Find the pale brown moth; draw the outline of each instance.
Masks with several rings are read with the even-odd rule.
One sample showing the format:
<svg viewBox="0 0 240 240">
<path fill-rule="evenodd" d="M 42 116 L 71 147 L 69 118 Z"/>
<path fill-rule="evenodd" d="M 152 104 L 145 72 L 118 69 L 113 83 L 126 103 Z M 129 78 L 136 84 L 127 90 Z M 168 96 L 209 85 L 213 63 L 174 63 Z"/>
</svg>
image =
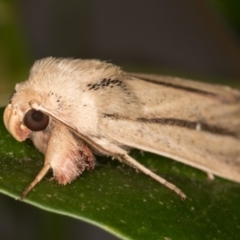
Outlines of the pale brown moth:
<svg viewBox="0 0 240 240">
<path fill-rule="evenodd" d="M 216 175 L 240 183 L 240 92 L 225 86 L 214 85 L 171 77 L 130 73 L 125 72 L 115 65 L 97 60 L 89 60 L 59 59 L 50 57 L 35 62 L 31 70 L 28 80 L 16 85 L 15 92 L 4 112 L 4 123 L 11 134 L 19 141 L 30 138 L 38 149 L 45 154 L 45 161 L 42 169 L 31 184 L 26 188 L 21 197 L 23 199 L 30 190 L 44 177 L 48 170 L 52 169 L 54 177 L 59 184 L 66 184 L 71 182 L 85 170 L 94 169 L 95 163 L 93 154 L 110 156 L 123 162 L 146 174 L 175 192 L 184 199 L 186 195 L 178 188 L 139 163 L 128 155 L 127 149 L 135 148 L 151 152 L 171 158 L 204 171 L 212 178 Z"/>
</svg>

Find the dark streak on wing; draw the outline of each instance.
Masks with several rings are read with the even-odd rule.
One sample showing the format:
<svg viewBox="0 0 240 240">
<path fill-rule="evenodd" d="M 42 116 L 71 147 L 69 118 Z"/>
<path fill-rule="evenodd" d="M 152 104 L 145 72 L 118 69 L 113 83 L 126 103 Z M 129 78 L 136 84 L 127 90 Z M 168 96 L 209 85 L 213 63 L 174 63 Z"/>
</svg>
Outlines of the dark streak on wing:
<svg viewBox="0 0 240 240">
<path fill-rule="evenodd" d="M 151 119 L 143 118 L 138 118 L 137 121 L 149 123 L 157 123 L 162 125 L 175 126 L 182 127 L 190 129 L 196 129 L 194 130 L 204 131 L 216 134 L 223 135 L 236 136 L 236 133 L 231 131 L 228 129 L 212 125 L 202 122 L 198 122 L 181 119 L 171 118 L 155 118 Z"/>
<path fill-rule="evenodd" d="M 124 120 L 141 122 L 146 123 L 155 124 L 159 124 L 169 126 L 176 126 L 199 131 L 203 131 L 208 132 L 213 134 L 224 135 L 228 136 L 237 137 L 236 133 L 228 129 L 212 125 L 202 122 L 191 121 L 182 119 L 172 118 L 150 118 L 152 119 L 144 118 L 130 119 L 130 118 L 116 114 L 104 114 L 105 119 L 106 117 L 110 118 L 114 120 Z"/>
<path fill-rule="evenodd" d="M 173 88 L 178 89 L 184 90 L 190 92 L 203 95 L 207 96 L 218 97 L 218 94 L 217 94 L 202 90 L 191 87 L 174 84 L 169 82 L 165 82 L 158 80 L 159 81 L 152 79 L 150 79 L 142 77 L 137 77 L 140 78 L 142 80 L 164 86 Z M 134 78 L 134 75 L 130 75 L 133 76 Z"/>
</svg>

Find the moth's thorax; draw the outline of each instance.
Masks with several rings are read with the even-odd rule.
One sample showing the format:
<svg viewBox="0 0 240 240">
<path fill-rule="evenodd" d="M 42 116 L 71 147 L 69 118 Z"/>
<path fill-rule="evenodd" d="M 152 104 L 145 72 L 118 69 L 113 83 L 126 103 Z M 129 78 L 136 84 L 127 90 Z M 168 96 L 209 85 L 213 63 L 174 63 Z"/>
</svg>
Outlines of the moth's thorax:
<svg viewBox="0 0 240 240">
<path fill-rule="evenodd" d="M 68 125 L 76 129 L 81 133 L 93 135 L 98 135 L 98 126 L 99 120 L 103 114 L 115 114 L 132 111 L 133 116 L 135 111 L 140 111 L 140 107 L 136 98 L 133 92 L 124 79 L 125 75 L 118 67 L 111 64 L 94 60 L 71 60 L 67 59 L 60 61 L 50 58 L 41 61 L 36 62 L 32 68 L 28 81 L 21 85 L 18 90 L 26 100 L 24 104 L 29 105 L 29 102 L 33 101 L 43 108 L 48 110 L 48 112 L 52 113 Z M 135 109 L 132 105 L 136 105 Z"/>
</svg>

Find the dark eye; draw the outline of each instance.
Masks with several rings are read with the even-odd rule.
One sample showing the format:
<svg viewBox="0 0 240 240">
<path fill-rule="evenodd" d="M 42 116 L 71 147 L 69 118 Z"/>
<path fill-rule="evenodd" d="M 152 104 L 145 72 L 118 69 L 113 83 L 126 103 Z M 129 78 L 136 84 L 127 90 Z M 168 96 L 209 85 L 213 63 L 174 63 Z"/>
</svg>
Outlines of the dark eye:
<svg viewBox="0 0 240 240">
<path fill-rule="evenodd" d="M 40 111 L 34 110 L 36 109 L 30 109 L 25 115 L 23 121 L 26 127 L 33 131 L 40 131 L 44 130 L 47 126 L 49 122 L 49 117 L 45 114 Z"/>
</svg>

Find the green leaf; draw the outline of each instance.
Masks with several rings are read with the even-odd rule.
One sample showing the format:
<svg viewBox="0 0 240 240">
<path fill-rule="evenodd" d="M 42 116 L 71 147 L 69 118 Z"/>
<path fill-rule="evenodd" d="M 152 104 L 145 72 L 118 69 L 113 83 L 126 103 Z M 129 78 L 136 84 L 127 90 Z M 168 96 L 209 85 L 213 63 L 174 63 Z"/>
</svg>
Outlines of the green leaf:
<svg viewBox="0 0 240 240">
<path fill-rule="evenodd" d="M 240 229 L 240 185 L 229 181 L 218 178 L 211 182 L 207 180 L 205 173 L 163 157 L 138 151 L 133 151 L 132 156 L 151 169 L 155 171 L 160 175 L 175 184 L 184 191 L 188 197 L 184 202 L 173 192 L 146 176 L 130 168 L 108 158 L 98 158 L 99 164 L 93 171 L 84 173 L 72 183 L 66 186 L 61 186 L 50 180 L 51 173 L 32 190 L 24 201 L 37 207 L 53 212 L 73 217 L 96 225 L 122 239 L 144 239 L 152 240 L 161 239 L 165 240 L 170 239 L 239 239 Z M 29 141 L 21 143 L 15 141 L 6 130 L 1 119 L 0 126 L 0 192 L 15 198 L 18 198 L 23 190 L 37 174 L 43 163 L 43 157 L 32 145 Z M 1 116 L 4 109 L 0 109 Z"/>
</svg>

